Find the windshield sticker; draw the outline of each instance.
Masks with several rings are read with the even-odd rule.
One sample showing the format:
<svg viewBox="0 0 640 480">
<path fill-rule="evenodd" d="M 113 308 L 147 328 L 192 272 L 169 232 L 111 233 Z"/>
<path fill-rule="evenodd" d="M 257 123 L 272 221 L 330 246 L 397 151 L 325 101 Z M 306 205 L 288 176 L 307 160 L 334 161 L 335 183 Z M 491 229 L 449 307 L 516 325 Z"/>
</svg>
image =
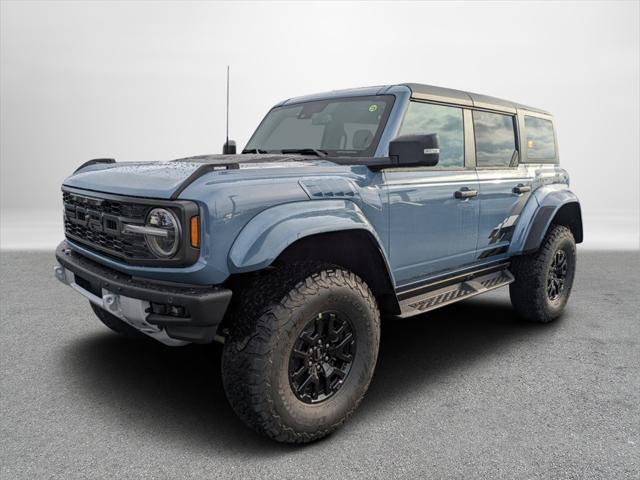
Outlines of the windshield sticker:
<svg viewBox="0 0 640 480">
<path fill-rule="evenodd" d="M 373 104 L 369 106 L 369 111 L 372 112 L 376 112 L 378 108 L 379 107 L 375 104 Z"/>
</svg>

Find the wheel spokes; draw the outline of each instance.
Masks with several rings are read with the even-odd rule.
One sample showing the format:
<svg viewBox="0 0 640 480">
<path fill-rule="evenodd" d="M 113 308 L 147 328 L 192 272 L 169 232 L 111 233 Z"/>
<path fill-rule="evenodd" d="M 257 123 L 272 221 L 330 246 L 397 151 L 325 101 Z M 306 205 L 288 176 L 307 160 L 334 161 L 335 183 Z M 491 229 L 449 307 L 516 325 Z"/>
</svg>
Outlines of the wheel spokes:
<svg viewBox="0 0 640 480">
<path fill-rule="evenodd" d="M 547 295 L 550 300 L 556 300 L 561 295 L 564 290 L 568 268 L 568 262 L 566 252 L 560 248 L 554 255 L 549 270 L 547 284 Z"/>
<path fill-rule="evenodd" d="M 308 358 L 308 353 L 304 351 L 294 348 L 294 349 L 291 354 L 291 355 L 293 358 L 297 358 L 305 360 Z"/>
<path fill-rule="evenodd" d="M 303 374 L 308 373 L 308 370 L 306 366 L 302 366 L 302 367 L 295 371 L 290 375 L 292 379 L 296 379 L 297 380 L 301 378 Z"/>
<path fill-rule="evenodd" d="M 334 312 L 326 312 L 318 315 L 307 324 L 300 334 L 293 347 L 289 359 L 289 379 L 292 389 L 298 398 L 307 403 L 315 403 L 325 400 L 335 394 L 342 386 L 351 368 L 355 351 L 355 337 L 350 322 L 338 313 Z"/>
<path fill-rule="evenodd" d="M 313 382 L 313 377 L 310 373 L 307 377 L 302 383 L 298 385 L 297 389 L 297 393 L 303 394 L 305 389 Z"/>
</svg>

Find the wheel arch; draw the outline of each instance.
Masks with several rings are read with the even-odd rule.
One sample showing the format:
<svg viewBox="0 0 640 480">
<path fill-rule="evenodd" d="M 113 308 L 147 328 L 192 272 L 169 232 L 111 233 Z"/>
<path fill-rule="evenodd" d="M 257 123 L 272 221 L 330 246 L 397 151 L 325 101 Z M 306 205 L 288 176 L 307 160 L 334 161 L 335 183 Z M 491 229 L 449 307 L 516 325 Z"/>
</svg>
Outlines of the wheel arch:
<svg viewBox="0 0 640 480">
<path fill-rule="evenodd" d="M 583 243 L 583 227 L 580 202 L 574 201 L 563 204 L 563 205 L 558 208 L 550 224 L 563 225 L 569 228 L 573 235 L 576 243 Z"/>
<path fill-rule="evenodd" d="M 356 204 L 347 200 L 336 199 L 295 202 L 272 207 L 255 216 L 241 231 L 230 250 L 228 260 L 229 272 L 234 276 L 260 271 L 270 266 L 300 260 L 318 260 L 337 265 L 349 270 L 361 277 L 369 286 L 378 300 L 381 310 L 397 313 L 399 308 L 395 292 L 395 284 L 387 258 L 377 232 Z"/>
<path fill-rule="evenodd" d="M 551 225 L 563 225 L 570 229 L 577 243 L 583 242 L 583 227 L 580 203 L 576 195 L 567 189 L 550 191 L 544 196 L 539 197 L 535 210 L 530 217 L 521 247 L 520 253 L 525 254 L 535 251 L 540 247 Z"/>
<path fill-rule="evenodd" d="M 364 229 L 347 230 L 327 232 L 308 236 L 296 241 L 287 247 L 274 261 L 274 265 L 312 259 L 337 265 L 358 275 L 370 288 L 377 300 L 380 308 L 383 312 L 391 314 L 398 314 L 400 310 L 390 270 L 383 252 L 371 232 Z"/>
</svg>

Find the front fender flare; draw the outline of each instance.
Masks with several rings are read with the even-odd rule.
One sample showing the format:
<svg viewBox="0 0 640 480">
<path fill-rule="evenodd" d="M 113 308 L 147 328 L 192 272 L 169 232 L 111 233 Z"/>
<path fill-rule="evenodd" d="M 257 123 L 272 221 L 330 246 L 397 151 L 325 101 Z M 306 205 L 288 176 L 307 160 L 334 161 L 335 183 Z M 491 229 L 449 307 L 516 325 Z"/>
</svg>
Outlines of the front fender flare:
<svg viewBox="0 0 640 480">
<path fill-rule="evenodd" d="M 291 244 L 300 239 L 311 235 L 339 231 L 359 229 L 365 230 L 372 234 L 379 246 L 383 245 L 376 232 L 359 207 L 349 200 L 320 200 L 296 202 L 279 205 L 263 211 L 254 217 L 241 231 L 231 247 L 228 258 L 229 273 L 241 273 L 259 270 L 268 266 Z"/>
</svg>

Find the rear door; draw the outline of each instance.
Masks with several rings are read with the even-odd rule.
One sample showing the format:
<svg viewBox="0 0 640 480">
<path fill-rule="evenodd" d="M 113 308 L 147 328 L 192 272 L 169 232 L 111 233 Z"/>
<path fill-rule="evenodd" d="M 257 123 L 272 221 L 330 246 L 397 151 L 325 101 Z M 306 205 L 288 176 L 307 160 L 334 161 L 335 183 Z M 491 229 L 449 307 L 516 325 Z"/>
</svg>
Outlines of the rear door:
<svg viewBox="0 0 640 480">
<path fill-rule="evenodd" d="M 520 213 L 531 193 L 533 179 L 524 165 L 519 166 L 518 124 L 516 116 L 511 114 L 475 110 L 473 114 L 480 206 L 477 248 L 478 259 L 497 259 L 506 255 Z"/>
<path fill-rule="evenodd" d="M 384 172 L 390 207 L 390 260 L 397 284 L 401 287 L 416 282 L 440 272 L 454 269 L 474 261 L 476 248 L 479 210 L 477 175 L 473 166 L 468 164 L 469 154 L 466 147 L 465 126 L 471 129 L 471 112 L 459 107 L 411 101 L 398 135 L 415 134 L 438 134 L 440 145 L 440 160 L 437 166 L 388 169 Z M 458 191 L 466 193 L 461 196 Z"/>
</svg>

